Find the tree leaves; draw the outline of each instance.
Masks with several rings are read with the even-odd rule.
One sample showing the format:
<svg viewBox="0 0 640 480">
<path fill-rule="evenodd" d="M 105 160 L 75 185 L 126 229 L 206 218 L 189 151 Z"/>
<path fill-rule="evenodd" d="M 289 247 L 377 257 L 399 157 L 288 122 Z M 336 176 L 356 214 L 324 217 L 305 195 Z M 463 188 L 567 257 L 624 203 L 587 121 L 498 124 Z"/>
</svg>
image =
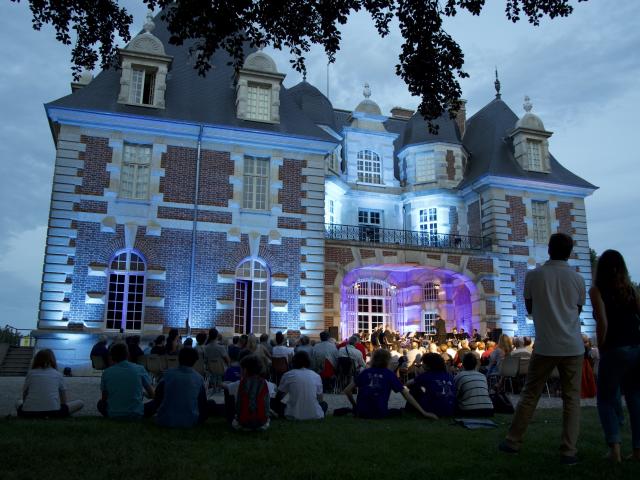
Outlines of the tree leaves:
<svg viewBox="0 0 640 480">
<path fill-rule="evenodd" d="M 202 76 L 210 71 L 212 55 L 219 50 L 229 52 L 236 70 L 243 65 L 245 46 L 257 47 L 268 45 L 278 49 L 287 49 L 291 55 L 291 66 L 299 72 L 306 73 L 305 57 L 313 44 L 322 45 L 330 62 L 334 61 L 341 42 L 340 25 L 345 25 L 351 12 L 367 10 L 380 36 L 389 34 L 389 25 L 394 16 L 398 19 L 401 33 L 404 39 L 396 72 L 406 83 L 410 92 L 422 98 L 418 111 L 428 120 L 435 120 L 447 110 L 452 117 L 460 107 L 461 88 L 458 79 L 469 76 L 463 69 L 464 57 L 459 45 L 443 28 L 443 17 L 453 17 L 462 9 L 479 16 L 486 0 L 179 0 L 142 0 L 151 10 L 160 9 L 162 19 L 167 22 L 171 44 L 182 45 L 188 41 L 195 60 L 194 67 Z M 76 40 L 72 52 L 72 71 L 76 80 L 83 68 L 92 70 L 98 61 L 103 69 L 117 64 L 117 47 L 114 43 L 116 32 L 126 42 L 130 41 L 129 29 L 134 19 L 114 0 L 28 0 L 33 16 L 33 28 L 39 30 L 45 23 L 54 26 L 57 40 L 68 45 L 73 41 L 70 29 L 75 31 Z M 552 18 L 569 16 L 574 11 L 568 0 L 505 0 L 505 15 L 511 22 L 518 22 L 523 16 L 536 27 L 545 16 Z M 431 132 L 437 132 L 437 125 L 429 123 Z"/>
</svg>

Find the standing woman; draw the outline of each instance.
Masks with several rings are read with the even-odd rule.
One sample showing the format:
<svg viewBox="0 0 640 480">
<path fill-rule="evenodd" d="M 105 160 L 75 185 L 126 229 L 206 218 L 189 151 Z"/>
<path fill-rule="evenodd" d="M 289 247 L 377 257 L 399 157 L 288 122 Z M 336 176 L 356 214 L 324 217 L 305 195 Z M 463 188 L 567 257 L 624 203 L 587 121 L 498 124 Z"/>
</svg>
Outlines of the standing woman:
<svg viewBox="0 0 640 480">
<path fill-rule="evenodd" d="M 620 420 L 617 409 L 621 387 L 624 392 L 630 419 L 632 433 L 633 459 L 640 461 L 640 299 L 629 277 L 628 271 L 622 255 L 614 250 L 607 250 L 600 257 L 597 264 L 594 285 L 589 291 L 596 321 L 596 329 L 600 358 L 597 386 L 597 403 L 599 416 L 605 435 L 605 439 L 610 448 L 609 457 L 613 462 L 621 462 Z"/>
<path fill-rule="evenodd" d="M 25 379 L 23 390 L 23 402 L 17 406 L 18 416 L 23 418 L 66 417 L 82 408 L 84 403 L 80 400 L 67 401 L 66 392 L 63 375 L 57 371 L 57 366 L 55 356 L 52 350 L 44 349 L 37 352 L 30 370 Z"/>
</svg>

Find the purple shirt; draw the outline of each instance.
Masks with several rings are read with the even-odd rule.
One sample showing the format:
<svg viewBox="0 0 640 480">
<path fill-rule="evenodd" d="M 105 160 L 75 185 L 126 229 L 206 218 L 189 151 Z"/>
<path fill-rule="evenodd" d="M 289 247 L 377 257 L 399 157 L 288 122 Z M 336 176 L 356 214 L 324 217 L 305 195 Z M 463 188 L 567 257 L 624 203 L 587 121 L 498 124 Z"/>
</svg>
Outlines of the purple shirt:
<svg viewBox="0 0 640 480">
<path fill-rule="evenodd" d="M 391 391 L 400 392 L 405 388 L 393 372 L 386 368 L 369 368 L 362 371 L 355 379 L 355 383 L 358 388 L 358 392 L 356 404 L 356 412 L 357 416 L 365 418 L 383 418 L 387 416 L 388 412 L 388 403 Z"/>
</svg>

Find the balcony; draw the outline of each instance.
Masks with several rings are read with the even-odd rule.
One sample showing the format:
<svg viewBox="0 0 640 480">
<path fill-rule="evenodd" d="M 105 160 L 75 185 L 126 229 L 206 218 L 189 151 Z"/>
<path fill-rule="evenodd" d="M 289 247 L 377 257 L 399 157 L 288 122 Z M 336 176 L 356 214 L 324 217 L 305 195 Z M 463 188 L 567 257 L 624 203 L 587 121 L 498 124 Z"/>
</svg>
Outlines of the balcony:
<svg viewBox="0 0 640 480">
<path fill-rule="evenodd" d="M 491 239 L 487 237 L 468 236 L 453 234 L 432 234 L 428 232 L 414 231 L 382 228 L 370 225 L 361 226 L 330 224 L 325 224 L 325 239 L 328 240 L 364 243 L 371 246 L 404 247 L 432 250 L 468 250 L 481 251 L 490 250 L 492 245 Z"/>
</svg>

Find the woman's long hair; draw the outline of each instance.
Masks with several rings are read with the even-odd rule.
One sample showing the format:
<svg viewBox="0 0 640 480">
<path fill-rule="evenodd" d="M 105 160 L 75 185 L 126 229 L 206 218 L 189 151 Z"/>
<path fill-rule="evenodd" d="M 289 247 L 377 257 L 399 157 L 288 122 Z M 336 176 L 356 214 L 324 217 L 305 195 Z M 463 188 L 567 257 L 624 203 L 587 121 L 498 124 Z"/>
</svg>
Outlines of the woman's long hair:
<svg viewBox="0 0 640 480">
<path fill-rule="evenodd" d="M 499 338 L 498 344 L 498 348 L 500 348 L 503 352 L 504 350 L 505 355 L 509 355 L 513 349 L 513 345 L 512 340 L 510 336 L 505 334 L 502 334 Z"/>
<path fill-rule="evenodd" d="M 57 365 L 55 356 L 52 350 L 48 349 L 44 349 L 37 352 L 34 358 L 32 365 L 32 369 L 38 368 L 43 369 L 50 368 L 57 369 Z"/>
<path fill-rule="evenodd" d="M 604 297 L 611 300 L 620 306 L 626 306 L 634 303 L 638 306 L 638 297 L 635 291 L 635 288 L 631 282 L 626 264 L 622 255 L 617 250 L 606 250 L 598 259 L 596 267 L 595 279 L 594 283 Z"/>
</svg>

